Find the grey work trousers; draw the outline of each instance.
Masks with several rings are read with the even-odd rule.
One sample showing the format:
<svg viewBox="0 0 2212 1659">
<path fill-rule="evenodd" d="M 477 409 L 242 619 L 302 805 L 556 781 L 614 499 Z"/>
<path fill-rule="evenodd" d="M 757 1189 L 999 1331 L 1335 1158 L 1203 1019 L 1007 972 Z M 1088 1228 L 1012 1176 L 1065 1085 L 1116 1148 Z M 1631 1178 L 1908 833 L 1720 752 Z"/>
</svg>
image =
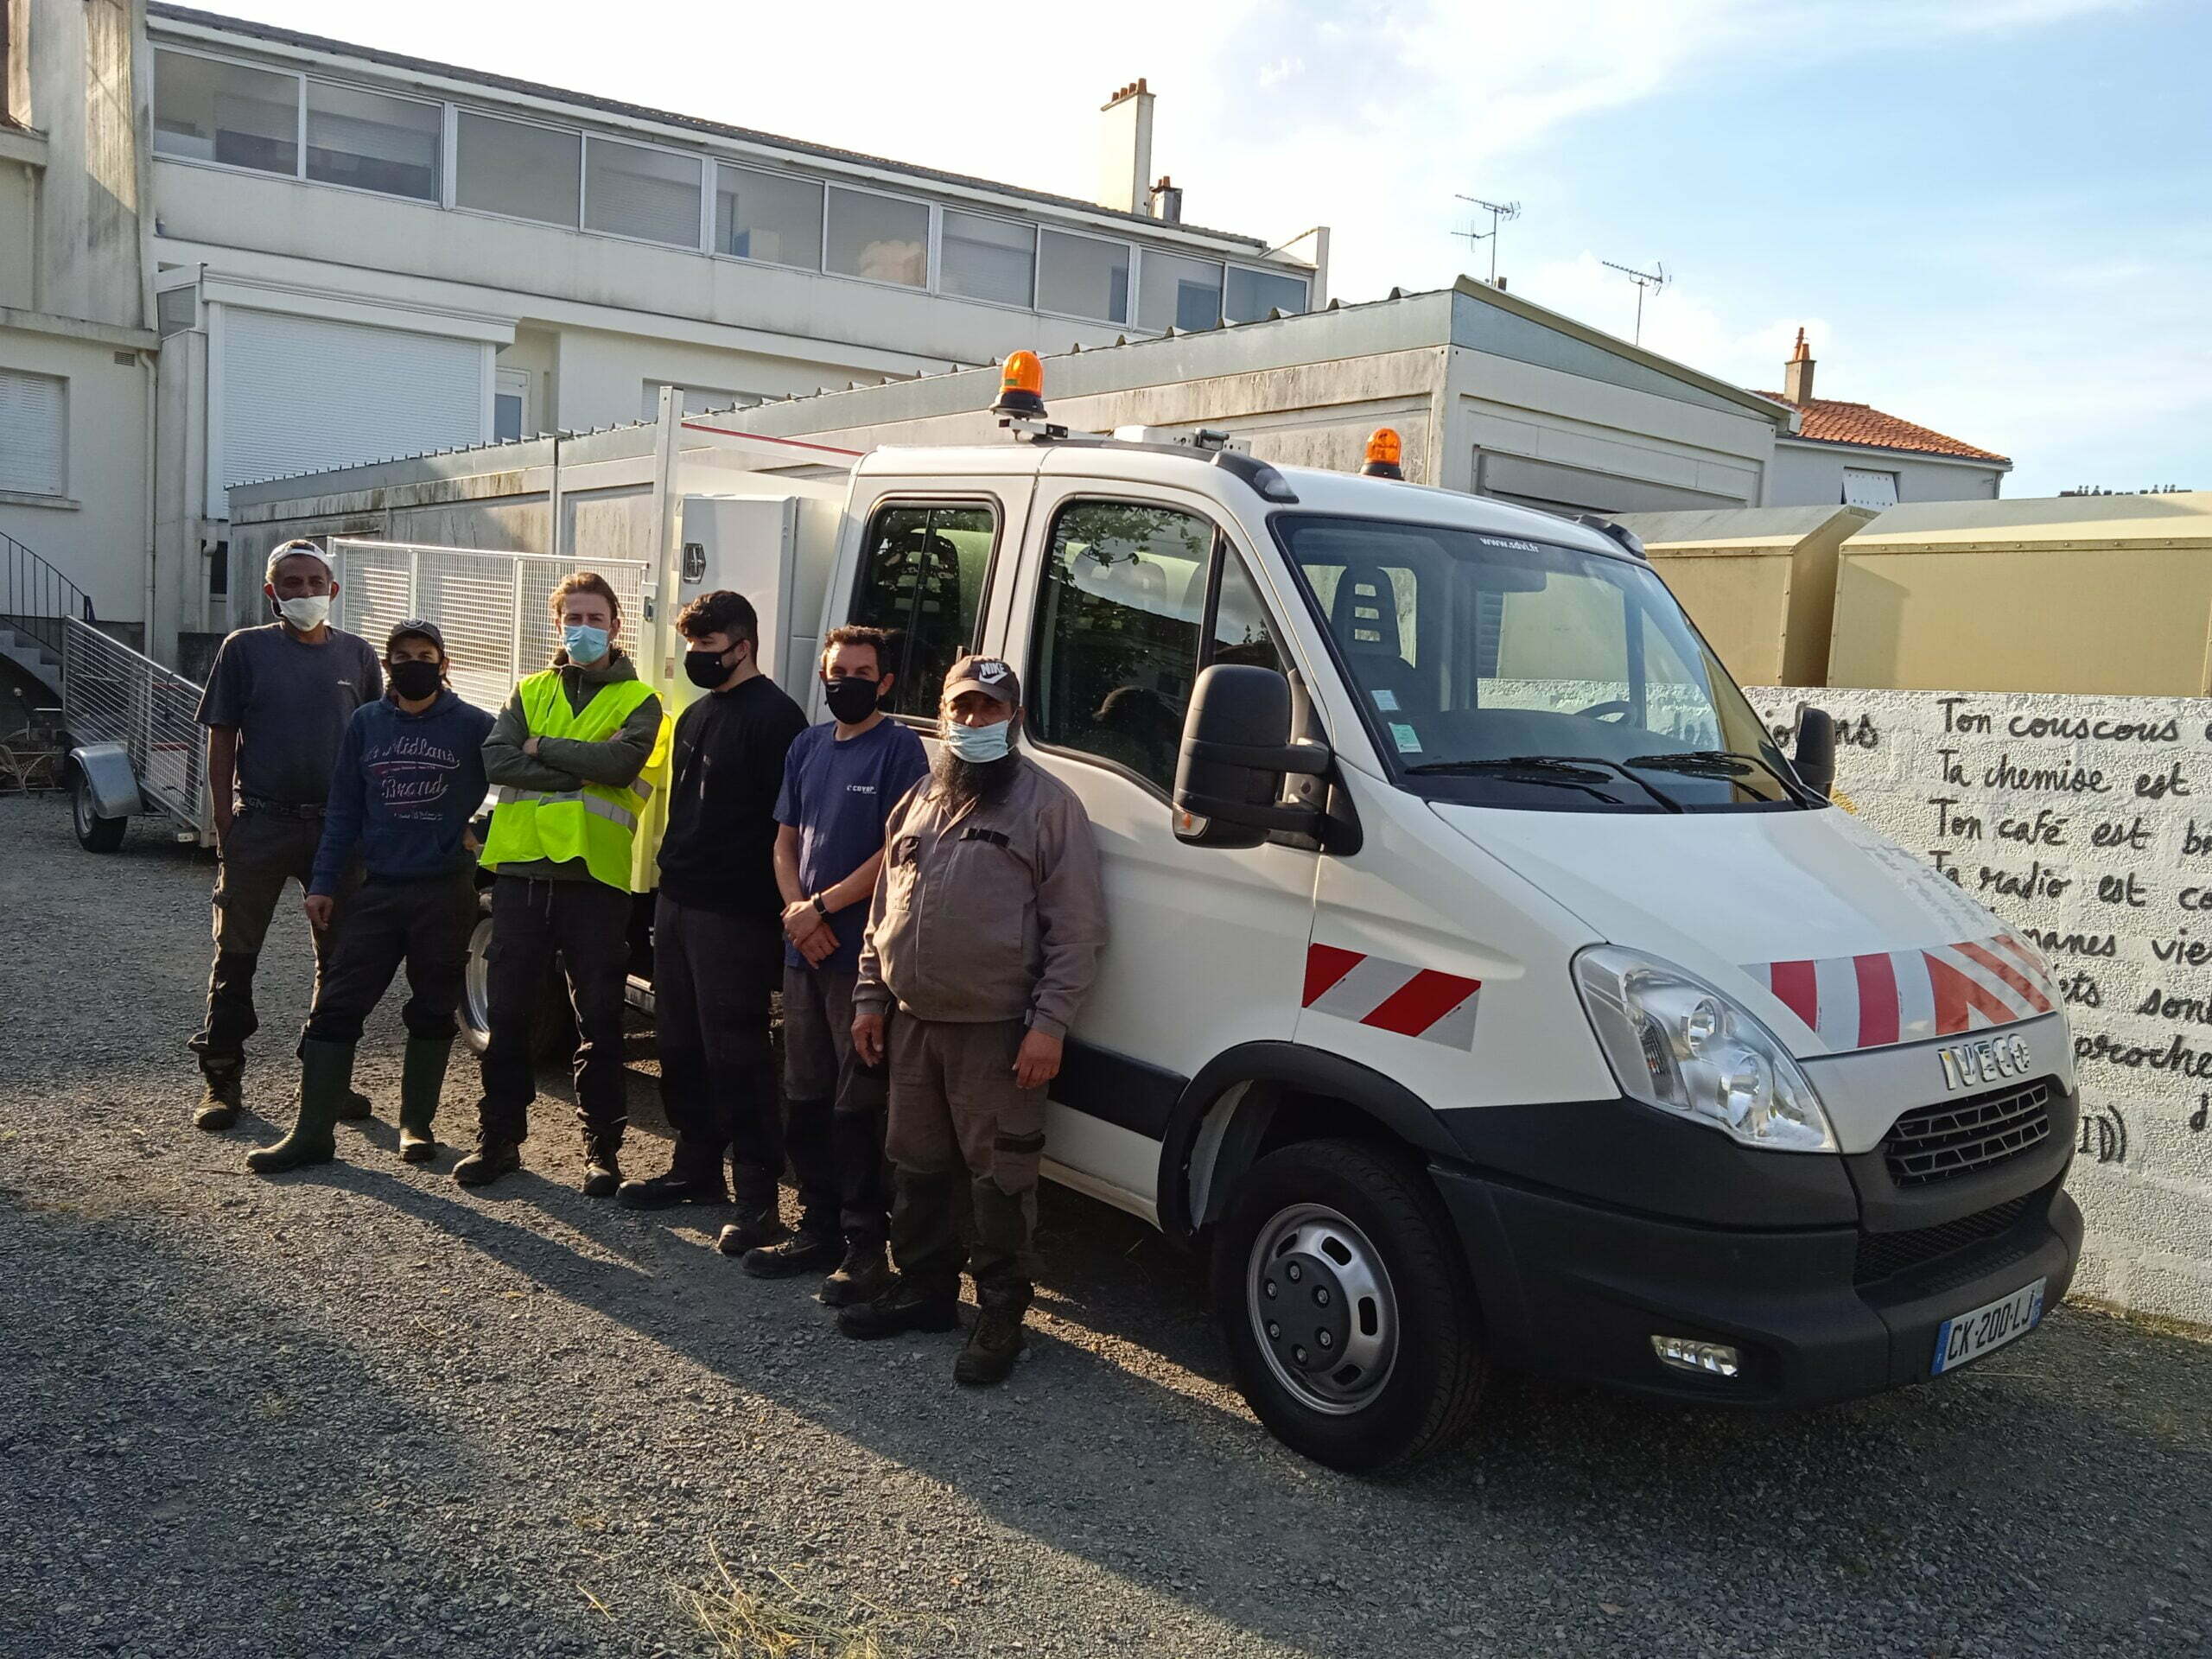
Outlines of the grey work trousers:
<svg viewBox="0 0 2212 1659">
<path fill-rule="evenodd" d="M 259 955 L 287 882 L 296 880 L 304 896 L 322 832 L 321 816 L 294 817 L 245 808 L 238 811 L 220 846 L 213 902 L 213 958 L 204 1025 L 188 1043 L 205 1074 L 213 1079 L 233 1075 L 244 1067 L 245 1041 L 259 1028 L 252 988 Z M 315 999 L 320 1000 L 331 950 L 351 898 L 361 883 L 361 868 L 357 859 L 341 880 L 331 925 L 312 933 L 316 964 Z"/>
<path fill-rule="evenodd" d="M 973 1275 L 980 1301 L 1027 1304 L 1034 1279 L 1033 1239 L 1046 1087 L 1018 1087 L 1013 1068 L 1027 1028 L 1024 1020 L 959 1024 L 917 1019 L 901 1010 L 889 1022 L 890 1084 L 887 1150 L 895 1168 L 896 1192 L 890 1219 L 890 1243 L 901 1277 L 927 1294 L 954 1295 L 963 1267 Z M 972 1246 L 962 1243 L 962 1211 L 968 1211 Z"/>
</svg>

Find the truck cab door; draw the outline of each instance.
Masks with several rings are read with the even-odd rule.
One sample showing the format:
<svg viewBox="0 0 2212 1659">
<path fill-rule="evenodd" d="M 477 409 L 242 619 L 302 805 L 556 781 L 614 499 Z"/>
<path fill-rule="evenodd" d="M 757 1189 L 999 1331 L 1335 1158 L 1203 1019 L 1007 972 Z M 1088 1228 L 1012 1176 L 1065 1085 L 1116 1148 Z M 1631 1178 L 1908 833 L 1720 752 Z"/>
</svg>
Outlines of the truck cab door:
<svg viewBox="0 0 2212 1659">
<path fill-rule="evenodd" d="M 1280 620 L 1287 612 L 1226 516 L 1196 493 L 1046 475 L 1038 481 L 1027 548 L 990 643 L 1021 672 L 1026 700 L 1024 741 L 1032 759 L 1075 790 L 1090 814 L 1101 855 L 1109 931 L 1096 983 L 1072 1030 L 1048 1116 L 1047 1168 L 1058 1179 L 1156 1220 L 1159 1159 L 1170 1111 L 1186 1082 L 1213 1056 L 1238 1042 L 1290 1039 L 1298 1013 L 1316 879 L 1317 854 L 1276 843 L 1239 852 L 1185 846 L 1173 836 L 1170 798 L 1184 716 L 1198 673 L 1213 661 L 1241 661 L 1301 673 Z"/>
</svg>

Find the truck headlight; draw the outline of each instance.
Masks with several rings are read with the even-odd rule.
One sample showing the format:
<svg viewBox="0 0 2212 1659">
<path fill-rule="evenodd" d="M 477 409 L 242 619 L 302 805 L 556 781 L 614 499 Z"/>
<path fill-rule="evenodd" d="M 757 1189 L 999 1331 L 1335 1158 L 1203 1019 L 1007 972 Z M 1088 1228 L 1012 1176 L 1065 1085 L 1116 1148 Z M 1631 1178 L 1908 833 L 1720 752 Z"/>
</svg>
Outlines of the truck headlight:
<svg viewBox="0 0 2212 1659">
<path fill-rule="evenodd" d="M 1609 945 L 1583 950 L 1574 961 L 1575 981 L 1598 1038 L 1623 1090 L 1636 1100 L 1710 1125 L 1752 1147 L 1812 1152 L 1835 1151 L 1838 1144 L 1815 1090 L 1795 1060 L 1756 1018 L 1716 988 L 1670 963 Z"/>
</svg>

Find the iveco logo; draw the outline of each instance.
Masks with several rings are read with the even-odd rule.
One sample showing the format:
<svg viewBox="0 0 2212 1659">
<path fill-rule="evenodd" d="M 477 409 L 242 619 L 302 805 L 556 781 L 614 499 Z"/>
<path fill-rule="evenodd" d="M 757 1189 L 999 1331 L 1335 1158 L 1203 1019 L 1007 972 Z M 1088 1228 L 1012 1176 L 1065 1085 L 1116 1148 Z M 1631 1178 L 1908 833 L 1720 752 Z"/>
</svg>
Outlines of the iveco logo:
<svg viewBox="0 0 2212 1659">
<path fill-rule="evenodd" d="M 1992 1084 L 2026 1075 L 2033 1061 L 2028 1043 L 2021 1035 L 2012 1033 L 1973 1042 L 1943 1046 L 1936 1051 L 1948 1090 L 1955 1090 L 1963 1086 Z"/>
</svg>

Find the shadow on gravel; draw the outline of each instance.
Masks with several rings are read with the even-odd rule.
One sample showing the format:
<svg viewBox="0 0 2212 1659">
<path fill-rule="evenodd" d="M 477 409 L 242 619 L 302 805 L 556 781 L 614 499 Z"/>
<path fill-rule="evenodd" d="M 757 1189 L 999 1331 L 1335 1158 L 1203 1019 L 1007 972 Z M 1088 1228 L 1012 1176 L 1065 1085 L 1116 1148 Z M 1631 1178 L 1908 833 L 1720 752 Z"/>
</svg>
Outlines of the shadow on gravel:
<svg viewBox="0 0 2212 1659">
<path fill-rule="evenodd" d="M 640 1230 L 652 1240 L 646 1270 L 683 1294 L 644 1297 L 639 1270 L 592 1260 L 524 1224 L 394 1174 L 358 1168 L 348 1183 L 757 1395 L 963 1492 L 1007 1526 L 1260 1634 L 1300 1645 L 1344 1596 L 1396 1586 L 1361 1618 L 1376 1633 L 1399 1622 L 1415 1647 L 1433 1607 L 1543 1601 L 1594 1622 L 1642 1596 L 1699 1607 L 1740 1601 L 1746 1572 L 1815 1609 L 1860 1593 L 1904 1599 L 1909 1622 L 1940 1634 L 1960 1610 L 1913 1599 L 1926 1578 L 1973 1576 L 1981 1550 L 1999 1578 L 2031 1572 L 2037 1593 L 2017 1618 L 2051 1636 L 2127 1626 L 2144 1606 L 2140 1587 L 2110 1571 L 2114 1558 L 2171 1559 L 2175 1539 L 2203 1533 L 2202 1493 L 2212 1490 L 2206 1393 L 2137 1404 L 2068 1395 L 2055 1378 L 2098 1369 L 2092 1351 L 2111 1323 L 2062 1309 L 2022 1369 L 1804 1415 L 1743 1415 L 1645 1404 L 1581 1389 L 1502 1380 L 1471 1443 L 1452 1458 L 1385 1479 L 1357 1480 L 1313 1465 L 1273 1442 L 1239 1406 L 1161 1382 L 1076 1344 L 1041 1339 L 1005 1391 L 979 1397 L 950 1383 L 954 1338 L 795 1346 L 778 1333 L 824 1330 L 830 1317 L 797 1284 L 753 1281 L 661 1222 L 644 1223 L 547 1182 L 524 1181 L 513 1192 L 614 1255 L 632 1255 Z M 1084 1329 L 1207 1378 L 1224 1370 L 1203 1310 L 1197 1264 L 1165 1246 L 1145 1260 L 1148 1230 L 1086 1200 L 1055 1193 L 1047 1294 Z M 2148 1464 L 2171 1476 L 2116 1512 L 2109 1471 Z M 881 1409 L 887 1369 L 910 1410 Z M 2164 1650 L 2154 1628 L 2129 1651 Z"/>
<path fill-rule="evenodd" d="M 36 1581 L 67 1586 L 59 1597 L 0 1596 L 0 1650 L 10 1655 L 113 1654 L 272 1655 L 366 1651 L 438 1653 L 450 1639 L 457 1579 L 526 1585 L 499 1568 L 456 1559 L 423 1529 L 426 1508 L 468 1513 L 488 1482 L 463 1440 L 400 1409 L 371 1356 L 321 1322 L 320 1301 L 291 1306 L 249 1294 L 138 1215 L 89 1215 L 80 1205 L 44 1205 L 16 1193 L 0 1204 L 10 1278 L 0 1290 L 0 1372 L 11 1400 L 0 1421 L 0 1547 L 12 1560 L 44 1562 Z M 80 1256 L 112 1251 L 133 1265 L 119 1278 L 78 1273 Z"/>
</svg>

